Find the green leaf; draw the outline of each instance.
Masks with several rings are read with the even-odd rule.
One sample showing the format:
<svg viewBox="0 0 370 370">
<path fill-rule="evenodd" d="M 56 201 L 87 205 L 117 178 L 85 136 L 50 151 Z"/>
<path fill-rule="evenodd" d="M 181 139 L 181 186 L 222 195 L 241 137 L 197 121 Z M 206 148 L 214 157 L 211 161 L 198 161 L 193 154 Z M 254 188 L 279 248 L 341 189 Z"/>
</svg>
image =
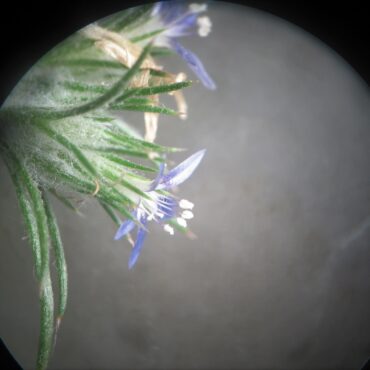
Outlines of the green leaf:
<svg viewBox="0 0 370 370">
<path fill-rule="evenodd" d="M 53 66 L 79 67 L 88 68 L 98 68 L 105 69 L 109 68 L 126 70 L 128 68 L 120 62 L 116 61 L 99 59 L 85 58 L 73 58 L 69 59 L 59 59 L 53 60 L 48 63 Z"/>
<path fill-rule="evenodd" d="M 96 151 L 109 153 L 116 154 L 120 154 L 122 155 L 148 159 L 149 158 L 148 153 L 136 150 L 125 149 L 121 147 L 109 146 L 85 146 L 84 148 L 92 151 Z"/>
<path fill-rule="evenodd" d="M 60 324 L 61 320 L 64 315 L 66 308 L 67 304 L 68 284 L 68 278 L 67 269 L 63 246 L 56 218 L 49 202 L 45 193 L 43 193 L 43 199 L 46 213 L 49 232 L 56 260 L 57 274 L 58 278 L 59 292 L 59 299 L 57 313 L 57 323 L 56 327 L 58 328 Z"/>
<path fill-rule="evenodd" d="M 93 116 L 87 116 L 87 118 L 89 118 L 95 121 L 105 123 L 112 123 L 115 119 L 116 118 L 110 117 Z"/>
<path fill-rule="evenodd" d="M 41 285 L 40 292 L 40 306 L 41 312 L 40 323 L 41 329 L 39 339 L 39 346 L 37 358 L 37 370 L 46 370 L 48 366 L 49 359 L 52 351 L 53 340 L 54 324 L 54 303 L 52 287 L 50 276 L 50 271 L 45 277 Z"/>
<path fill-rule="evenodd" d="M 125 104 L 130 105 L 147 105 L 152 103 L 152 102 L 149 98 L 137 97 L 133 97 L 125 100 Z"/>
<path fill-rule="evenodd" d="M 41 259 L 41 249 L 37 225 L 37 221 L 34 214 L 29 196 L 23 182 L 19 176 L 18 172 L 12 168 L 10 160 L 4 157 L 4 161 L 7 166 L 16 190 L 18 201 L 25 225 L 32 251 L 36 274 L 38 280 L 42 279 L 41 278 L 41 268 L 42 264 Z"/>
<path fill-rule="evenodd" d="M 70 81 L 64 81 L 63 86 L 67 89 L 78 92 L 83 93 L 95 93 L 102 94 L 106 93 L 108 89 L 106 86 L 98 85 L 88 85 L 80 82 Z"/>
<path fill-rule="evenodd" d="M 130 168 L 142 171 L 152 172 L 156 172 L 156 170 L 150 167 L 149 167 L 132 162 L 119 157 L 115 156 L 111 154 L 105 154 L 104 157 L 112 162 Z"/>
<path fill-rule="evenodd" d="M 165 47 L 160 47 L 156 46 L 152 48 L 151 55 L 154 57 L 166 56 L 170 56 L 175 55 L 175 53 L 172 49 Z"/>
<path fill-rule="evenodd" d="M 113 139 L 116 143 L 120 143 L 124 145 L 131 145 L 132 147 L 141 148 L 146 149 L 144 150 L 154 151 L 159 153 L 174 152 L 182 151 L 184 149 L 171 147 L 163 146 L 143 140 L 137 139 L 127 135 L 114 132 L 106 130 L 105 133 Z"/>
<path fill-rule="evenodd" d="M 172 75 L 167 72 L 155 69 L 150 69 L 150 74 L 151 76 L 160 77 L 168 77 Z"/>
<path fill-rule="evenodd" d="M 163 28 L 161 28 L 138 36 L 131 38 L 130 41 L 136 43 L 140 41 L 147 40 L 145 39 L 151 38 L 165 31 L 165 29 Z"/>
<path fill-rule="evenodd" d="M 178 90 L 188 87 L 192 84 L 192 81 L 182 81 L 184 82 L 179 82 L 171 84 L 153 86 L 141 88 L 131 89 L 127 91 L 122 95 L 115 100 L 115 102 L 118 102 L 125 101 L 127 104 L 129 100 L 127 98 L 134 95 L 139 96 L 154 95 L 158 94 L 167 93 Z"/>
<path fill-rule="evenodd" d="M 176 111 L 172 109 L 164 107 L 151 105 L 142 105 L 116 104 L 112 104 L 111 103 L 110 108 L 114 110 L 123 110 L 136 111 L 154 113 L 164 114 L 171 115 L 178 115 L 180 114 Z"/>
</svg>

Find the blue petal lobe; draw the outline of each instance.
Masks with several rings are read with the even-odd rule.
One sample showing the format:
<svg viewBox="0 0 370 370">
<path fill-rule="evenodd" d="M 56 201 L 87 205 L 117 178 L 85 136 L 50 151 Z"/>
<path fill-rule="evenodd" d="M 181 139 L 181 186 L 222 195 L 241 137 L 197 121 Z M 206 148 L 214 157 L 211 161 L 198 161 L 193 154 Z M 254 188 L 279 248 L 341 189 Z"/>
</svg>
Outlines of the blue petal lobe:
<svg viewBox="0 0 370 370">
<path fill-rule="evenodd" d="M 197 76 L 205 87 L 211 90 L 216 89 L 216 85 L 212 79 L 208 74 L 203 64 L 199 58 L 192 52 L 184 47 L 175 39 L 171 39 L 170 42 L 171 46 L 185 61 Z"/>
<path fill-rule="evenodd" d="M 198 166 L 202 159 L 206 151 L 205 149 L 197 152 L 188 158 L 173 169 L 163 176 L 161 182 L 157 185 L 156 189 L 160 190 L 161 189 L 169 189 L 180 184 L 189 178 Z"/>
<path fill-rule="evenodd" d="M 198 15 L 194 13 L 190 13 L 190 14 L 184 16 L 178 19 L 176 23 L 176 27 L 189 28 L 196 25 Z"/>
<path fill-rule="evenodd" d="M 197 18 L 197 14 L 189 14 L 187 15 L 182 17 L 169 27 L 165 34 L 169 36 L 170 37 L 178 37 L 190 35 L 195 33 L 195 30 L 192 31 L 189 29 L 196 25 Z"/>
<path fill-rule="evenodd" d="M 131 252 L 129 259 L 128 266 L 130 270 L 135 264 L 140 254 L 141 250 L 143 246 L 143 243 L 147 234 L 147 231 L 141 228 L 139 228 L 136 240 Z"/>
<path fill-rule="evenodd" d="M 134 221 L 130 220 L 126 220 L 120 225 L 114 237 L 115 240 L 119 240 L 120 239 L 125 235 L 131 231 L 136 225 Z"/>
</svg>

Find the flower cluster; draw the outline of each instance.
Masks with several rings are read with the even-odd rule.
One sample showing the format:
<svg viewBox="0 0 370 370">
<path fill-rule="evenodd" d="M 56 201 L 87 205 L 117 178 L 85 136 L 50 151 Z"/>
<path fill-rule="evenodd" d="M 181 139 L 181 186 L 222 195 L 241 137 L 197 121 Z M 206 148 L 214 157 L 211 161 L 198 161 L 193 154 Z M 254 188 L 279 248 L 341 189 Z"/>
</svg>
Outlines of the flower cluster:
<svg viewBox="0 0 370 370">
<path fill-rule="evenodd" d="M 136 208 L 132 213 L 134 220 L 128 220 L 122 223 L 118 229 L 115 236 L 116 241 L 134 229 L 138 222 L 139 223 L 137 235 L 129 260 L 129 268 L 133 267 L 141 251 L 147 232 L 146 226 L 148 222 L 152 220 L 164 223 L 164 230 L 173 235 L 174 231 L 173 227 L 165 222 L 176 217 L 177 223 L 183 227 L 187 226 L 186 220 L 193 218 L 193 214 L 191 210 L 194 204 L 185 199 L 178 201 L 171 195 L 158 191 L 163 190 L 169 190 L 187 180 L 192 174 L 199 164 L 205 154 L 205 150 L 201 150 L 188 158 L 166 174 L 164 174 L 164 164 L 161 165 L 160 170 L 156 178 L 145 191 L 146 197 L 140 199 Z"/>
</svg>

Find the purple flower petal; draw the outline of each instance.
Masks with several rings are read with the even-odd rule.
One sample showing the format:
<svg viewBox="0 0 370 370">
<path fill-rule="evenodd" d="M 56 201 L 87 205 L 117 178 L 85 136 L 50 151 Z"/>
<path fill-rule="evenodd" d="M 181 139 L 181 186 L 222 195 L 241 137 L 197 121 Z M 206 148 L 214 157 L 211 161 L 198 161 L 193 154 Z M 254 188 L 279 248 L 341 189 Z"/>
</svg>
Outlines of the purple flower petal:
<svg viewBox="0 0 370 370">
<path fill-rule="evenodd" d="M 194 13 L 190 13 L 183 16 L 176 21 L 176 27 L 181 27 L 184 29 L 186 29 L 195 26 L 197 22 L 198 14 Z"/>
<path fill-rule="evenodd" d="M 174 39 L 170 39 L 170 44 L 173 49 L 181 56 L 181 58 L 185 60 L 188 65 L 193 71 L 197 76 L 205 87 L 211 90 L 216 89 L 216 85 L 212 79 L 208 74 L 203 64 L 199 58 L 192 52 L 182 46 L 178 41 Z"/>
<path fill-rule="evenodd" d="M 180 184 L 189 178 L 197 167 L 201 161 L 206 151 L 205 149 L 195 153 L 177 166 L 168 173 L 162 177 L 162 179 L 158 185 L 157 185 L 156 189 L 160 190 L 161 189 L 169 189 Z"/>
<path fill-rule="evenodd" d="M 140 254 L 147 232 L 144 228 L 139 228 L 136 240 L 131 252 L 129 259 L 128 266 L 130 270 L 135 264 Z M 146 220 L 141 223 L 146 224 Z"/>
<path fill-rule="evenodd" d="M 130 220 L 126 220 L 120 225 L 114 237 L 115 240 L 119 240 L 120 239 L 125 235 L 131 231 L 136 225 L 134 221 Z"/>
<path fill-rule="evenodd" d="M 190 31 L 190 27 L 191 28 L 196 25 L 197 18 L 197 14 L 195 14 L 191 13 L 178 19 L 175 23 L 166 30 L 166 35 L 169 37 L 178 37 L 185 36 L 193 34 L 195 34 L 195 31 Z"/>
</svg>

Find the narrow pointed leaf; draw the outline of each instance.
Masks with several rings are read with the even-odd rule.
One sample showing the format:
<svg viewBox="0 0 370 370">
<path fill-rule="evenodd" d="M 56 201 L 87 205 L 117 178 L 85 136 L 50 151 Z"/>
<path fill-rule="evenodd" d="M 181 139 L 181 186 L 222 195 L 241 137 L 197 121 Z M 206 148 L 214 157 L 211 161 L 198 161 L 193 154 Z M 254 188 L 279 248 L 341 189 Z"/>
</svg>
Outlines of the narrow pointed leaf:
<svg viewBox="0 0 370 370">
<path fill-rule="evenodd" d="M 173 50 L 169 48 L 165 47 L 161 47 L 157 46 L 152 48 L 151 54 L 153 57 L 162 56 L 170 56 L 175 54 Z"/>
<path fill-rule="evenodd" d="M 116 146 L 104 146 L 90 147 L 92 146 L 84 148 L 94 151 L 107 152 L 105 153 L 118 154 L 125 155 L 135 157 L 144 158 L 148 158 L 148 153 L 146 152 L 136 150 L 124 149 L 120 147 Z"/>
<path fill-rule="evenodd" d="M 109 68 L 118 69 L 124 69 L 122 70 L 128 69 L 123 64 L 116 61 L 99 59 L 92 59 L 76 58 L 71 59 L 57 59 L 49 62 L 50 65 L 57 66 L 75 67 L 92 68 L 100 68 L 105 69 Z"/>
<path fill-rule="evenodd" d="M 104 157 L 113 162 L 126 167 L 142 171 L 149 172 L 155 172 L 156 170 L 150 167 L 149 167 L 132 162 L 116 156 L 107 154 L 108 155 L 104 155 Z"/>
<path fill-rule="evenodd" d="M 178 115 L 180 114 L 176 111 L 172 109 L 164 107 L 149 105 L 141 105 L 143 104 L 138 105 L 120 104 L 112 104 L 111 103 L 110 108 L 114 110 L 122 110 L 137 111 L 142 112 L 155 113 L 171 115 Z"/>
<path fill-rule="evenodd" d="M 68 284 L 68 278 L 67 269 L 63 246 L 56 218 L 49 202 L 44 192 L 43 197 L 47 219 L 48 226 L 51 242 L 53 248 L 56 261 L 57 272 L 59 289 L 59 299 L 57 313 L 57 319 L 58 323 L 57 328 L 59 325 L 59 323 L 65 312 L 67 304 Z"/>
<path fill-rule="evenodd" d="M 136 43 L 147 39 L 152 38 L 155 36 L 156 36 L 165 31 L 164 27 L 147 33 L 136 36 L 130 39 L 130 41 Z"/>
<path fill-rule="evenodd" d="M 106 130 L 108 131 L 104 132 L 109 136 L 117 141 L 126 145 L 130 145 L 134 147 L 138 147 L 139 146 L 159 153 L 172 152 L 182 151 L 183 149 L 179 148 L 169 147 L 160 145 L 143 140 L 137 139 L 131 136 L 126 135 Z"/>
<path fill-rule="evenodd" d="M 41 278 L 41 268 L 42 264 L 41 259 L 41 249 L 37 226 L 37 221 L 34 214 L 29 196 L 25 187 L 20 178 L 18 173 L 13 169 L 10 161 L 6 158 L 4 158 L 6 164 L 9 170 L 13 183 L 15 186 L 18 201 L 25 225 L 32 251 L 36 274 L 38 280 L 42 279 Z"/>
<path fill-rule="evenodd" d="M 136 95 L 134 96 L 139 96 L 154 95 L 158 94 L 167 93 L 178 90 L 188 87 L 192 84 L 192 81 L 183 81 L 165 85 L 159 85 L 141 88 L 131 89 L 127 91 L 122 95 L 115 100 L 118 102 L 125 100 L 126 104 L 130 103 L 128 102 L 130 101 L 126 98 L 129 96 Z"/>
<path fill-rule="evenodd" d="M 73 81 L 65 81 L 63 84 L 64 87 L 70 90 L 82 93 L 93 93 L 102 94 L 106 93 L 108 89 L 106 86 L 98 85 L 89 85 L 84 83 Z"/>
<path fill-rule="evenodd" d="M 151 100 L 149 98 L 139 97 L 132 97 L 125 100 L 125 102 L 126 105 L 149 105 L 151 104 Z"/>
</svg>

